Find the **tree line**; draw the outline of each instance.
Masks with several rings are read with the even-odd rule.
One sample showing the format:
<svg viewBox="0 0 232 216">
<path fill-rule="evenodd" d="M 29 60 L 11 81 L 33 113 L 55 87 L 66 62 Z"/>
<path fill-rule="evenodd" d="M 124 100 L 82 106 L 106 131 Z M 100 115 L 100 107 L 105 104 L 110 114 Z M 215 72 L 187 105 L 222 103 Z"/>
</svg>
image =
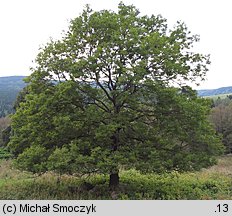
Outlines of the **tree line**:
<svg viewBox="0 0 232 216">
<path fill-rule="evenodd" d="M 229 95 L 225 98 L 221 98 L 219 97 L 215 100 L 213 100 L 212 109 L 209 118 L 213 125 L 217 133 L 221 136 L 223 144 L 225 145 L 226 149 L 226 153 L 231 153 L 232 151 L 232 95 Z"/>
<path fill-rule="evenodd" d="M 25 86 L 26 85 L 23 80 L 24 76 L 12 76 L 10 77 L 0 77 L 0 118 L 8 115 L 13 113 L 14 111 L 14 103 L 16 99 L 18 94 Z"/>
</svg>

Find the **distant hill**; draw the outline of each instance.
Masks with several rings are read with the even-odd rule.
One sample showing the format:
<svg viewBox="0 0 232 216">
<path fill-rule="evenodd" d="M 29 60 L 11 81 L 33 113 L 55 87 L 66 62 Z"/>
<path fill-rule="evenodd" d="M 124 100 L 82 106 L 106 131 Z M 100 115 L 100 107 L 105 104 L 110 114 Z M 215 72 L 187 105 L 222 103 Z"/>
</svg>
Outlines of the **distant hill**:
<svg viewBox="0 0 232 216">
<path fill-rule="evenodd" d="M 26 77 L 24 76 L 11 76 L 9 77 L 0 77 L 0 117 L 6 116 L 7 115 L 13 112 L 13 105 L 19 92 L 26 86 L 26 83 L 22 80 Z"/>
<path fill-rule="evenodd" d="M 18 94 L 26 85 L 26 83 L 22 80 L 27 77 L 25 76 L 11 76 L 7 77 L 0 77 L 0 117 L 6 116 L 7 115 L 13 112 L 13 106 L 14 102 L 16 99 Z M 216 89 L 209 89 L 197 90 L 198 95 L 202 97 L 211 96 L 223 95 L 227 95 L 232 94 L 232 86 L 228 86 L 230 87 L 223 87 Z"/>
<path fill-rule="evenodd" d="M 230 87 L 223 87 L 216 89 L 211 89 L 199 90 L 197 91 L 199 96 L 203 96 L 201 97 L 208 96 L 212 96 L 224 94 L 232 94 L 232 86 L 228 86 Z"/>
</svg>

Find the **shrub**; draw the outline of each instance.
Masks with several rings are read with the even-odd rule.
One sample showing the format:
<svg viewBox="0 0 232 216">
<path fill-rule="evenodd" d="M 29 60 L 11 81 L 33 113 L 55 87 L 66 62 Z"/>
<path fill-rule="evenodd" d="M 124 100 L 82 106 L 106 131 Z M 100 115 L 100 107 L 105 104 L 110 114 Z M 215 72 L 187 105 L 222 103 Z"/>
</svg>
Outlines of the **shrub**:
<svg viewBox="0 0 232 216">
<path fill-rule="evenodd" d="M 8 159 L 12 158 L 12 154 L 7 150 L 7 148 L 0 147 L 0 160 L 4 159 Z"/>
</svg>

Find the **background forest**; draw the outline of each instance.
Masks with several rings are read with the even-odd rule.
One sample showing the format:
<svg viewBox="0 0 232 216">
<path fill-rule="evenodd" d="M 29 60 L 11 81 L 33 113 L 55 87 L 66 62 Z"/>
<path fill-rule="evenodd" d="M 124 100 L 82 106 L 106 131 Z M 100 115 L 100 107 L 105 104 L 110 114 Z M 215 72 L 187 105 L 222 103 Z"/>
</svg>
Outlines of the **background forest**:
<svg viewBox="0 0 232 216">
<path fill-rule="evenodd" d="M 26 86 L 25 81 L 24 83 L 23 78 L 25 78 L 25 76 L 12 76 L 10 77 L 0 77 L 0 118 L 3 117 L 4 117 L 12 113 L 13 113 L 14 107 L 13 109 L 14 103 L 19 92 L 20 91 Z"/>
</svg>

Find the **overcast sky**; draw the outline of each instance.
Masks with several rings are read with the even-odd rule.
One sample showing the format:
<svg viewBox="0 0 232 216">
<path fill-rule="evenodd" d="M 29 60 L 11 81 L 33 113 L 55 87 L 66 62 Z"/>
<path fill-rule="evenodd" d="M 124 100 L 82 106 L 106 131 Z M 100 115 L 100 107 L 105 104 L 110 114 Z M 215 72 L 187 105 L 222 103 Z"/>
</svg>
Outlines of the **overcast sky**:
<svg viewBox="0 0 232 216">
<path fill-rule="evenodd" d="M 49 41 L 50 37 L 55 38 L 59 38 L 63 30 L 67 29 L 68 24 L 70 19 L 77 17 L 82 11 L 85 4 L 90 4 L 94 10 L 109 9 L 116 10 L 120 0 L 0 0 L 0 76 L 23 75 L 30 75 L 29 69 L 38 52 L 39 47 Z M 160 14 L 167 19 L 170 28 L 179 20 L 184 21 L 192 33 L 200 35 L 201 40 L 196 45 L 195 49 L 204 54 L 211 54 L 211 65 L 207 77 L 207 81 L 201 84 L 200 88 L 216 88 L 224 86 L 232 86 L 232 70 L 230 66 L 232 61 L 231 57 L 232 47 L 232 32 L 231 25 L 232 17 L 230 0 L 213 1 L 215 0 L 134 0 L 124 0 L 123 2 L 127 4 L 133 4 L 140 10 L 142 14 Z"/>
</svg>

